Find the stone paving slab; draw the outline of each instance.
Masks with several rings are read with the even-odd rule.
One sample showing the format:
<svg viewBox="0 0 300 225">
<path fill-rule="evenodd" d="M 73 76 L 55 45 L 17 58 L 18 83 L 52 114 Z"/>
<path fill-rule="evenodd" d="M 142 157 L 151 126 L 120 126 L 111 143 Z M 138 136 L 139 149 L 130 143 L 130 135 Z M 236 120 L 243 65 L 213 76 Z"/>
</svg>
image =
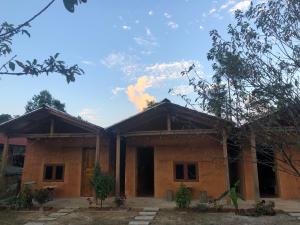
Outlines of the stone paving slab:
<svg viewBox="0 0 300 225">
<path fill-rule="evenodd" d="M 64 208 L 66 209 L 61 209 L 56 212 L 60 213 L 70 213 L 74 211 L 76 209 L 72 208 Z"/>
<path fill-rule="evenodd" d="M 296 217 L 300 217 L 300 213 L 289 213 L 290 216 Z"/>
<path fill-rule="evenodd" d="M 69 213 L 57 212 L 56 213 L 52 213 L 47 216 L 52 217 L 56 217 L 57 218 L 58 217 L 67 215 Z"/>
<path fill-rule="evenodd" d="M 146 207 L 142 210 L 144 211 L 155 212 L 159 211 L 159 208 L 153 207 Z"/>
<path fill-rule="evenodd" d="M 58 219 L 54 217 L 42 217 L 37 220 L 39 221 L 52 221 Z"/>
<path fill-rule="evenodd" d="M 44 225 L 44 223 L 36 222 L 29 222 L 25 224 L 23 225 Z"/>
<path fill-rule="evenodd" d="M 158 213 L 156 212 L 139 212 L 139 215 L 142 216 L 154 216 Z"/>
<path fill-rule="evenodd" d="M 151 223 L 148 221 L 131 221 L 130 220 L 129 225 L 148 225 Z"/>
<path fill-rule="evenodd" d="M 133 219 L 137 220 L 148 221 L 150 221 L 154 219 L 154 216 L 137 216 Z"/>
</svg>

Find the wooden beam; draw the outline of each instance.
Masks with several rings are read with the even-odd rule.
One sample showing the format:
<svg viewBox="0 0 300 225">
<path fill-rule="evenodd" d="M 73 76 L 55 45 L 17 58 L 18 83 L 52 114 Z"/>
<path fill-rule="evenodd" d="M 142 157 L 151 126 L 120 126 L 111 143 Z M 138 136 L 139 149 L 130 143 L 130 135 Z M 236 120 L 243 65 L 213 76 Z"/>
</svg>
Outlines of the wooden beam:
<svg viewBox="0 0 300 225">
<path fill-rule="evenodd" d="M 171 129 L 171 117 L 169 113 L 167 115 L 167 130 L 170 131 Z"/>
<path fill-rule="evenodd" d="M 122 136 L 128 137 L 133 136 L 146 136 L 165 135 L 179 135 L 198 134 L 216 134 L 219 132 L 215 129 L 193 129 L 189 130 L 171 130 L 153 131 L 143 131 L 131 132 L 123 134 Z"/>
<path fill-rule="evenodd" d="M 257 202 L 260 198 L 259 185 L 258 175 L 257 164 L 256 145 L 255 134 L 253 130 L 251 130 L 250 138 L 251 152 L 251 159 L 252 163 L 253 177 L 254 193 L 254 197 Z"/>
<path fill-rule="evenodd" d="M 120 161 L 121 145 L 121 138 L 119 134 L 117 134 L 116 139 L 116 168 L 115 166 L 116 170 L 116 181 L 115 192 L 116 196 L 120 196 Z"/>
<path fill-rule="evenodd" d="M 14 137 L 18 137 L 33 138 L 61 138 L 78 137 L 96 137 L 96 134 L 88 133 L 60 133 L 48 134 L 50 133 L 42 134 L 23 134 L 19 133 L 21 134 L 12 134 L 9 136 Z"/>
<path fill-rule="evenodd" d="M 99 133 L 96 137 L 96 147 L 95 160 L 95 164 L 98 164 L 100 159 L 100 137 Z"/>
</svg>

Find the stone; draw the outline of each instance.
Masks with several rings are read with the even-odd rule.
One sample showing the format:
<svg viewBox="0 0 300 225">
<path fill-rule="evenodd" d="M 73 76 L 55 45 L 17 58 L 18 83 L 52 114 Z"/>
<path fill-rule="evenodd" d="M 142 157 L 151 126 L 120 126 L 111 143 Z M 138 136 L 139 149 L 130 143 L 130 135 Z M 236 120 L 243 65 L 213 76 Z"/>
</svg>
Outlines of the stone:
<svg viewBox="0 0 300 225">
<path fill-rule="evenodd" d="M 137 216 L 133 219 L 137 220 L 148 221 L 150 221 L 154 219 L 154 216 Z"/>
<path fill-rule="evenodd" d="M 54 217 L 42 217 L 37 220 L 39 221 L 52 221 L 58 219 Z"/>
<path fill-rule="evenodd" d="M 61 209 L 56 212 L 60 213 L 69 213 L 74 211 L 76 209 L 72 208 L 64 208 L 66 209 Z"/>
<path fill-rule="evenodd" d="M 69 213 L 57 212 L 56 213 L 52 213 L 47 216 L 51 217 L 58 217 L 67 215 Z"/>
<path fill-rule="evenodd" d="M 159 208 L 153 207 L 146 207 L 142 210 L 144 211 L 155 212 L 159 211 Z"/>
<path fill-rule="evenodd" d="M 139 212 L 139 215 L 142 216 L 154 216 L 158 213 L 156 212 Z"/>
<path fill-rule="evenodd" d="M 44 225 L 44 223 L 36 222 L 29 222 L 25 224 L 23 225 Z"/>
<path fill-rule="evenodd" d="M 131 221 L 130 220 L 129 225 L 148 225 L 151 223 L 148 221 Z"/>
<path fill-rule="evenodd" d="M 300 217 L 300 213 L 298 212 L 296 213 L 289 213 L 290 216 L 296 217 Z"/>
</svg>

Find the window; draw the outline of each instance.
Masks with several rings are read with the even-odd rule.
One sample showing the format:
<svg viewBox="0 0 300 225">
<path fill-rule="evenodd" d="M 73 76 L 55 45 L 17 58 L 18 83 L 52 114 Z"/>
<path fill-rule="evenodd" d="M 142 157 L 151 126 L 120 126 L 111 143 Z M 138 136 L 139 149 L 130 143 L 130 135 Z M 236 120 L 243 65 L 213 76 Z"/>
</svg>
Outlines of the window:
<svg viewBox="0 0 300 225">
<path fill-rule="evenodd" d="M 178 162 L 174 163 L 174 177 L 175 181 L 198 181 L 198 167 L 197 163 L 193 162 Z"/>
<path fill-rule="evenodd" d="M 63 181 L 64 177 L 64 165 L 54 164 L 49 164 L 44 166 L 44 180 L 47 181 Z"/>
</svg>

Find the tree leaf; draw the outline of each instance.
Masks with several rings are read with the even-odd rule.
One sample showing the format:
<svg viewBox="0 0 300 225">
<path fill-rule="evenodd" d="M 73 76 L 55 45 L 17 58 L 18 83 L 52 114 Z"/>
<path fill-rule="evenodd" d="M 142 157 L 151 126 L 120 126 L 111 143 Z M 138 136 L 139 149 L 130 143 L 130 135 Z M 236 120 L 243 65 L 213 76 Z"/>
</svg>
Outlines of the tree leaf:
<svg viewBox="0 0 300 225">
<path fill-rule="evenodd" d="M 9 67 L 13 72 L 15 69 L 15 63 L 11 62 L 9 62 Z"/>
</svg>

